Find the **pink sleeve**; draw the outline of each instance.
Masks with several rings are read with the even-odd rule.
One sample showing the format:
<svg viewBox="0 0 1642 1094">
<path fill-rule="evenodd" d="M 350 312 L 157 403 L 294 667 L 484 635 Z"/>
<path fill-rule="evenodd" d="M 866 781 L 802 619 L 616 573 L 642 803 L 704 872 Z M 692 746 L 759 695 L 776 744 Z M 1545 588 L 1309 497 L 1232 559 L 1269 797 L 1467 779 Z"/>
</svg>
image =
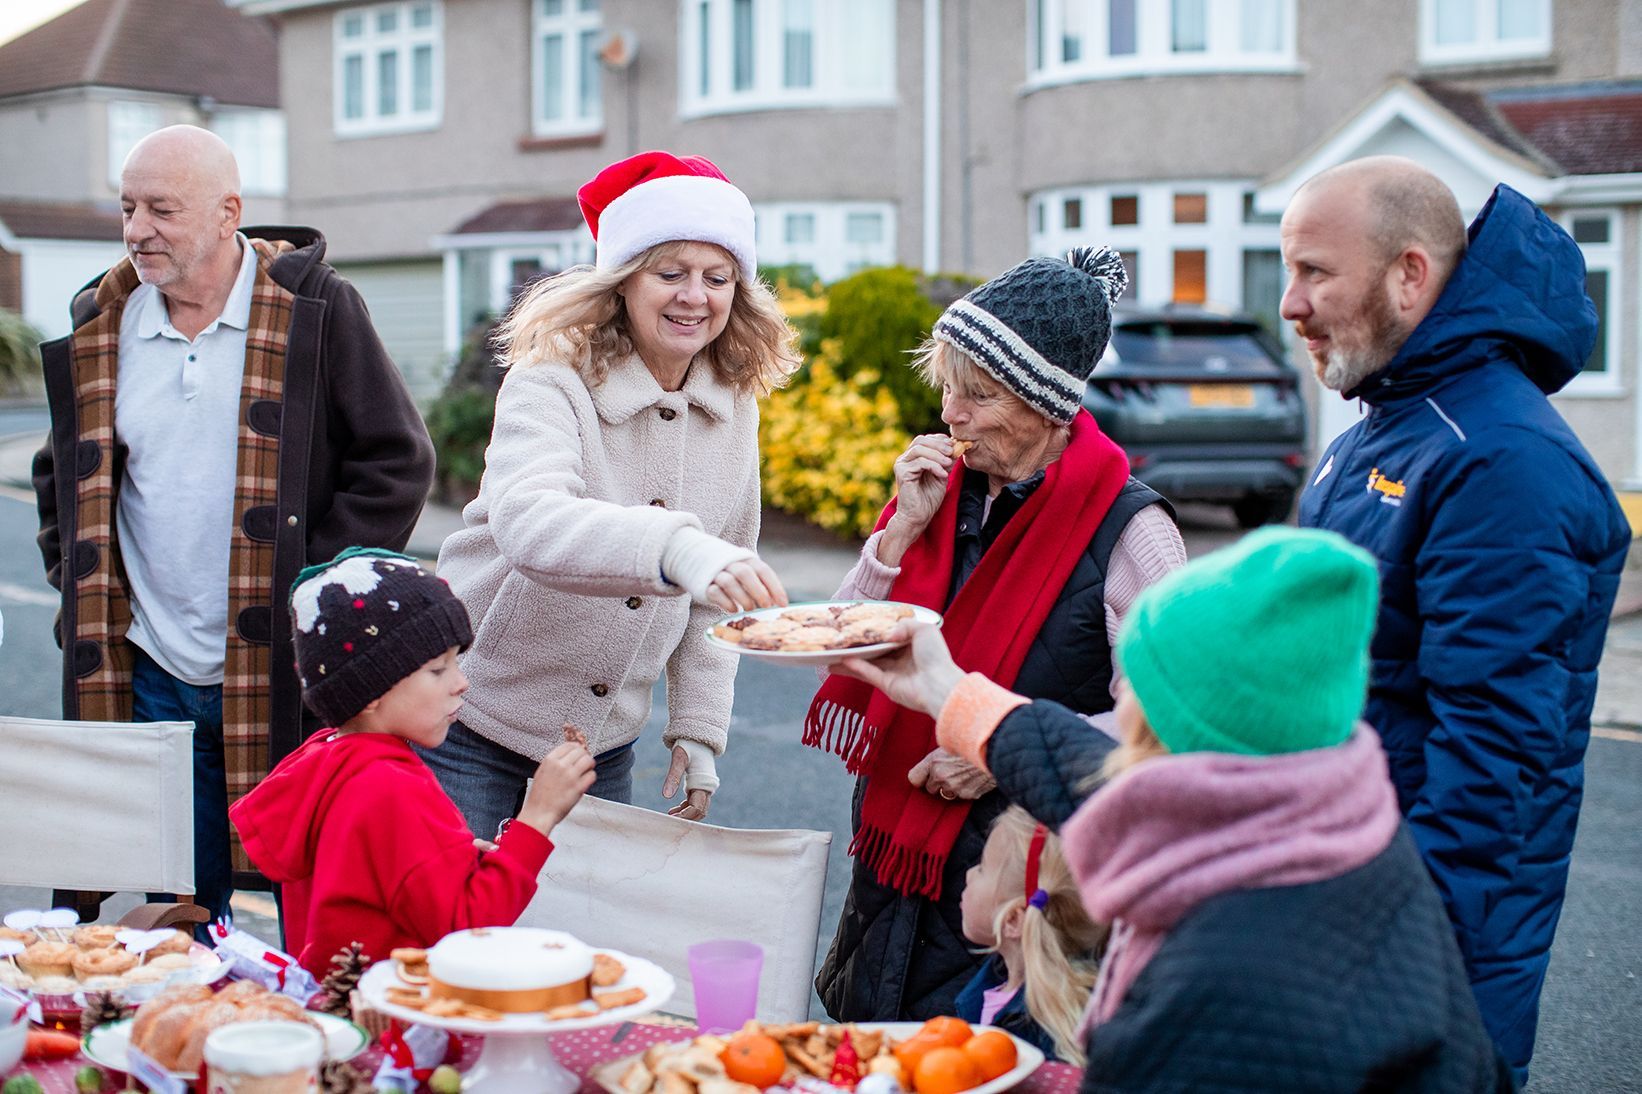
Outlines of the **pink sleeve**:
<svg viewBox="0 0 1642 1094">
<path fill-rule="evenodd" d="M 901 572 L 900 567 L 889 567 L 878 561 L 877 548 L 883 534 L 881 529 L 866 540 L 857 563 L 844 578 L 834 599 L 841 600 L 881 600 L 887 598 L 895 580 Z"/>
<path fill-rule="evenodd" d="M 1141 509 L 1128 523 L 1111 553 L 1104 588 L 1106 627 L 1109 643 L 1115 648 L 1122 622 L 1136 598 L 1147 587 L 1186 563 L 1186 552 L 1178 529 L 1163 506 L 1154 504 Z M 1118 695 L 1122 674 L 1114 656 L 1111 692 L 1114 702 Z M 1111 733 L 1113 728 L 1093 720 L 1111 716 L 1094 715 L 1089 720 Z"/>
<path fill-rule="evenodd" d="M 1027 704 L 1029 700 L 991 681 L 981 673 L 971 672 L 966 674 L 944 703 L 936 721 L 937 742 L 944 748 L 984 771 L 986 744 L 1005 716 L 1018 706 Z"/>
</svg>

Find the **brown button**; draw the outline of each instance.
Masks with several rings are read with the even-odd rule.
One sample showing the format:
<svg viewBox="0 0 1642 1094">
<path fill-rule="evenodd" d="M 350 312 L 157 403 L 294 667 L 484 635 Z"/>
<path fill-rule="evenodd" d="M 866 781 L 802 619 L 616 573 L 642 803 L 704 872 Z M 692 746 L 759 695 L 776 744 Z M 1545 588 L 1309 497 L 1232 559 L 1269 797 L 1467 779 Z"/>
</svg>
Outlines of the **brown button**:
<svg viewBox="0 0 1642 1094">
<path fill-rule="evenodd" d="M 676 411 L 671 408 L 664 407 L 659 410 L 660 417 L 665 421 L 672 421 L 676 416 Z"/>
<path fill-rule="evenodd" d="M 642 602 L 641 598 L 637 596 L 631 596 L 625 600 L 626 607 L 636 610 L 641 606 Z"/>
<path fill-rule="evenodd" d="M 659 498 L 650 499 L 649 505 L 652 506 L 665 508 L 666 504 L 664 500 Z"/>
<path fill-rule="evenodd" d="M 604 684 L 600 683 L 591 686 L 591 690 L 594 695 L 598 697 L 604 697 L 608 694 L 609 688 Z"/>
</svg>

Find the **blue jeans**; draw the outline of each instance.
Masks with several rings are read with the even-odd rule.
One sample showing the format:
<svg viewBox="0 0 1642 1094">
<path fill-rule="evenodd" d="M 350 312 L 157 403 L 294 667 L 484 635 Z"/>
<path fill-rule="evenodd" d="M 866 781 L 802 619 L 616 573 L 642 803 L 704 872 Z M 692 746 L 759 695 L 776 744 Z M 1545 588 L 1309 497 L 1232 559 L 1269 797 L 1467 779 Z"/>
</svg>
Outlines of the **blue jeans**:
<svg viewBox="0 0 1642 1094">
<path fill-rule="evenodd" d="M 173 678 L 142 650 L 136 647 L 132 680 L 133 722 L 186 721 L 194 722 L 193 745 L 194 781 L 193 800 L 196 903 L 208 909 L 213 921 L 228 914 L 233 889 L 223 737 L 222 686 L 195 686 Z M 171 894 L 149 894 L 150 902 L 175 900 Z"/>
<path fill-rule="evenodd" d="M 435 750 L 415 749 L 433 771 L 445 792 L 463 815 L 472 834 L 494 840 L 502 821 L 516 816 L 523 803 L 527 783 L 539 765 L 473 731 L 458 720 L 451 725 L 446 740 Z M 595 782 L 587 793 L 606 800 L 631 803 L 634 742 L 595 756 Z"/>
</svg>

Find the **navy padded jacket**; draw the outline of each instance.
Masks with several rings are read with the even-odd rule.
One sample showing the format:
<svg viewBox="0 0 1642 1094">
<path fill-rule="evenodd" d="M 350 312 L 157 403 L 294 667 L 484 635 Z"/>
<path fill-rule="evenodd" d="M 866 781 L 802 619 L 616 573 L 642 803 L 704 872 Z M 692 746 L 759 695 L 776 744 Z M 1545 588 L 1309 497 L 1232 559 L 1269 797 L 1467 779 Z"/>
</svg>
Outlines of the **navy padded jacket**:
<svg viewBox="0 0 1642 1094">
<path fill-rule="evenodd" d="M 1629 543 L 1627 524 L 1603 475 L 1547 398 L 1580 372 L 1595 342 L 1597 323 L 1578 246 L 1525 197 L 1500 185 L 1471 227 L 1469 247 L 1432 310 L 1386 367 L 1348 394 L 1367 403 L 1366 417 L 1330 445 L 1301 501 L 1299 524 L 1336 531 L 1379 558 L 1383 599 L 1372 647 L 1372 681 L 1365 716 L 1383 738 L 1403 813 L 1448 909 L 1484 1021 L 1521 1078 L 1531 1055 L 1541 985 L 1564 892 L 1583 786 L 1582 765 L 1607 621 Z"/>
</svg>

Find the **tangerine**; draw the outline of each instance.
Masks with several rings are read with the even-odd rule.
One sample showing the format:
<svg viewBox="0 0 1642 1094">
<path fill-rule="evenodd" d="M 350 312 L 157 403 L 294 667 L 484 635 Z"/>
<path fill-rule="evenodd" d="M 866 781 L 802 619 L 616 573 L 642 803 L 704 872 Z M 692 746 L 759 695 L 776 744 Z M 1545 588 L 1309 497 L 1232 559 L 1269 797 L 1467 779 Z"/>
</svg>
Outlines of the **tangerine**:
<svg viewBox="0 0 1642 1094">
<path fill-rule="evenodd" d="M 1016 1066 L 1018 1055 L 1014 1041 L 1008 1034 L 1000 1030 L 986 1030 L 971 1037 L 961 1048 L 964 1053 L 976 1066 L 979 1071 L 982 1082 L 988 1082 L 1005 1074 Z"/>
<path fill-rule="evenodd" d="M 733 1080 L 764 1088 L 779 1084 L 786 1070 L 786 1056 L 779 1042 L 766 1034 L 754 1032 L 742 1032 L 731 1037 L 721 1056 L 727 1076 Z"/>
<path fill-rule="evenodd" d="M 919 1036 L 928 1035 L 943 1045 L 951 1047 L 960 1047 L 973 1036 L 973 1031 L 969 1024 L 960 1018 L 949 1016 L 938 1016 L 928 1020 L 918 1032 Z"/>
<path fill-rule="evenodd" d="M 893 1055 L 900 1064 L 905 1077 L 909 1081 L 915 1076 L 918 1065 L 927 1053 L 937 1048 L 944 1047 L 941 1042 L 920 1031 L 893 1047 Z"/>
<path fill-rule="evenodd" d="M 975 1063 L 960 1048 L 941 1046 L 931 1050 L 923 1056 L 914 1073 L 914 1090 L 919 1094 L 958 1094 L 981 1084 L 981 1074 Z"/>
</svg>

